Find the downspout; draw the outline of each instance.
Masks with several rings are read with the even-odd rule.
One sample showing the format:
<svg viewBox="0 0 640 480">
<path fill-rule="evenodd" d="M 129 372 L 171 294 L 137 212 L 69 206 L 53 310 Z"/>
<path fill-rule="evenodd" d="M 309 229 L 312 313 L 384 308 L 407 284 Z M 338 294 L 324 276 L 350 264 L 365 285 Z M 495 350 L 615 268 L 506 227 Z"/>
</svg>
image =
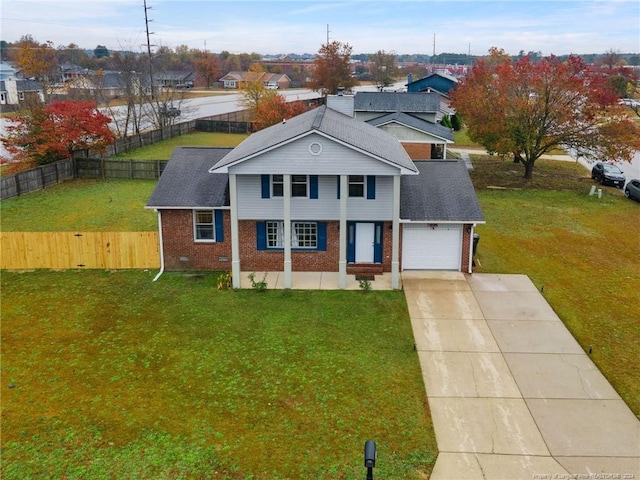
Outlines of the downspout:
<svg viewBox="0 0 640 480">
<path fill-rule="evenodd" d="M 156 210 L 158 216 L 159 236 L 160 258 L 160 270 L 153 280 L 153 282 L 157 281 L 164 272 L 165 265 L 164 262 L 164 255 L 163 240 L 162 229 L 161 214 L 159 210 Z"/>
<path fill-rule="evenodd" d="M 471 229 L 469 235 L 469 250 L 468 269 L 468 273 L 471 274 L 473 273 L 472 267 L 473 263 L 473 243 L 474 229 L 476 225 L 477 224 L 472 224 Z"/>
</svg>

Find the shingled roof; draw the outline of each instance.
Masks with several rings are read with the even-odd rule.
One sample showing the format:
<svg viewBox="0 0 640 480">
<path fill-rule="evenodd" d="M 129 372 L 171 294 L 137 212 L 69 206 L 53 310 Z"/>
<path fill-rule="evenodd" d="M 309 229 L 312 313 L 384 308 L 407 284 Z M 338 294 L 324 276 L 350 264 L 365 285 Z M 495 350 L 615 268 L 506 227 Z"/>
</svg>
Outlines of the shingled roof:
<svg viewBox="0 0 640 480">
<path fill-rule="evenodd" d="M 437 113 L 440 109 L 440 95 L 436 93 L 430 93 L 418 92 L 414 93 L 400 92 L 357 92 L 354 98 L 354 108 L 356 112 L 382 112 L 386 113 L 393 112 L 416 113 Z"/>
<path fill-rule="evenodd" d="M 432 123 L 402 112 L 394 112 L 367 121 L 368 124 L 378 127 L 390 123 L 398 123 L 449 141 L 453 142 L 453 134 L 450 128 L 445 127 L 438 123 Z"/>
<path fill-rule="evenodd" d="M 462 160 L 430 160 L 415 162 L 421 174 L 414 176 L 401 176 L 400 219 L 409 221 L 481 223 L 485 221 L 465 164 Z"/>
<path fill-rule="evenodd" d="M 330 109 L 325 106 L 321 106 L 281 123 L 252 134 L 209 171 L 214 172 L 226 172 L 228 166 L 238 163 L 312 133 L 317 133 L 352 147 L 384 162 L 400 167 L 406 173 L 417 173 L 417 169 L 402 146 L 395 137 L 366 123 Z"/>
<path fill-rule="evenodd" d="M 232 150 L 231 148 L 200 147 L 178 147 L 174 151 L 157 184 L 146 206 L 148 208 L 209 208 L 229 206 L 228 181 L 228 175 L 223 173 L 211 174 L 207 172 L 210 168 Z"/>
</svg>

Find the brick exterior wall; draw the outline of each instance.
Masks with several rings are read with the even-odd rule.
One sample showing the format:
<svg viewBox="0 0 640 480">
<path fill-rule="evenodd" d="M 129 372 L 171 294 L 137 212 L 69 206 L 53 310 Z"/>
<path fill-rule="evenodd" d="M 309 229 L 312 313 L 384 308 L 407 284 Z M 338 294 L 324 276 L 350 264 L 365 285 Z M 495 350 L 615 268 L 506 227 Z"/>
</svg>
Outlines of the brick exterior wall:
<svg viewBox="0 0 640 480">
<path fill-rule="evenodd" d="M 280 250 L 257 250 L 256 237 L 256 220 L 252 221 L 239 221 L 240 249 L 240 263 L 242 271 L 282 271 L 284 263 L 284 252 Z M 326 222 L 327 230 L 327 251 L 307 251 L 293 250 L 291 255 L 292 261 L 292 271 L 339 271 L 339 221 L 330 221 Z M 383 271 L 391 271 L 391 233 L 390 229 L 391 222 L 385 222 L 383 226 Z"/>
<path fill-rule="evenodd" d="M 224 231 L 223 242 L 208 243 L 194 241 L 193 215 L 191 210 L 161 210 L 161 219 L 165 269 L 169 271 L 194 270 L 231 271 L 231 235 L 229 210 L 223 212 L 223 227 Z"/>
<path fill-rule="evenodd" d="M 192 270 L 231 271 L 231 228 L 229 211 L 225 210 L 223 216 L 224 242 L 207 243 L 203 242 L 194 242 L 193 215 L 191 210 L 161 210 L 161 216 L 165 270 L 170 271 Z M 257 250 L 256 220 L 239 221 L 240 266 L 243 271 L 282 271 L 284 263 L 284 252 L 280 250 Z M 326 222 L 327 230 L 327 251 L 292 251 L 292 271 L 339 271 L 339 221 Z M 392 244 L 391 222 L 383 222 L 383 242 L 382 269 L 386 272 L 391 272 Z M 472 241 L 472 235 L 466 229 L 472 225 L 463 225 L 461 271 L 467 272 L 469 268 L 469 251 Z M 399 238 L 402 246 L 402 230 Z M 400 266 L 402 260 L 400 251 Z"/>
<path fill-rule="evenodd" d="M 424 160 L 432 158 L 432 145 L 423 143 L 407 143 L 403 142 L 402 145 L 409 156 L 413 160 Z"/>
</svg>

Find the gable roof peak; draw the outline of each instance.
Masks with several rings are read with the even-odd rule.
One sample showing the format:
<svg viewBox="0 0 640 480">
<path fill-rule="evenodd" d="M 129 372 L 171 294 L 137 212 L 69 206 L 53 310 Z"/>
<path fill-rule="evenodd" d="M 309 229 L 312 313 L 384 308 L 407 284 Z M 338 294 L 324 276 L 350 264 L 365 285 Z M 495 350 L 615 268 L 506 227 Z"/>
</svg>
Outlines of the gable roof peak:
<svg viewBox="0 0 640 480">
<path fill-rule="evenodd" d="M 252 134 L 219 162 L 211 168 L 210 172 L 226 172 L 228 167 L 244 161 L 305 136 L 311 133 L 317 133 L 342 144 L 383 161 L 397 166 L 405 173 L 417 173 L 417 169 L 404 149 L 394 136 L 366 123 L 334 110 L 323 105 L 287 120 Z"/>
</svg>

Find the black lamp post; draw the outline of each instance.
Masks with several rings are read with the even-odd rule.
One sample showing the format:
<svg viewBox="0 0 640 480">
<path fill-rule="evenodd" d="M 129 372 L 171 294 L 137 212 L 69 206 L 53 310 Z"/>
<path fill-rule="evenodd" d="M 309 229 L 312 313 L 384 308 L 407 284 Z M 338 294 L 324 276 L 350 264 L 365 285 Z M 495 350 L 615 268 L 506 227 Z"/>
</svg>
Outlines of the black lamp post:
<svg viewBox="0 0 640 480">
<path fill-rule="evenodd" d="M 375 467 L 376 457 L 377 459 L 376 443 L 372 440 L 366 440 L 364 448 L 364 465 L 367 469 L 367 475 L 366 480 L 373 480 L 373 468 Z"/>
</svg>

